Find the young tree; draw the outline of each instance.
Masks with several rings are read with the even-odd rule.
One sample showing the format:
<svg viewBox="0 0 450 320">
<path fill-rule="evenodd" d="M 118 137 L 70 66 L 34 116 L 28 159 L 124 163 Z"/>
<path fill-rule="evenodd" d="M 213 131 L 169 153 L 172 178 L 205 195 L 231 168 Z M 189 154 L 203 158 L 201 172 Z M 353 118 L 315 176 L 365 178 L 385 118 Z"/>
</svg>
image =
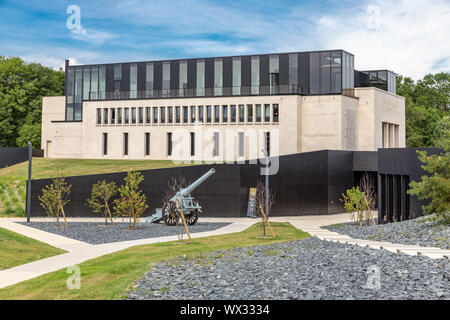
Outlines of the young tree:
<svg viewBox="0 0 450 320">
<path fill-rule="evenodd" d="M 430 203 L 423 207 L 424 214 L 431 214 L 435 213 L 434 220 L 440 220 L 446 223 L 450 223 L 450 145 L 449 140 L 450 132 L 440 134 L 440 139 L 437 144 L 444 149 L 442 153 L 435 155 L 430 155 L 425 151 L 417 151 L 419 160 L 423 163 L 422 168 L 430 174 L 422 177 L 421 181 L 416 182 L 414 181 L 410 183 L 411 189 L 407 190 L 409 194 L 416 195 L 420 200 L 429 199 Z"/>
<path fill-rule="evenodd" d="M 352 213 L 352 219 L 356 220 L 361 227 L 363 224 L 364 216 L 364 212 L 366 208 L 366 202 L 365 204 L 364 194 L 359 188 L 359 186 L 346 190 L 346 194 L 342 194 L 340 201 L 344 203 L 344 207 L 347 213 Z M 356 212 L 356 217 L 354 216 Z"/>
<path fill-rule="evenodd" d="M 68 226 L 66 216 L 64 211 L 64 207 L 70 201 L 69 198 L 70 193 L 71 185 L 68 185 L 64 177 L 59 173 L 57 177 L 52 179 L 52 184 L 45 186 L 42 190 L 42 196 L 38 196 L 41 205 L 49 216 L 56 218 L 56 223 L 59 228 L 59 219 L 61 213 L 63 217 L 66 229 Z"/>
<path fill-rule="evenodd" d="M 262 220 L 262 231 L 264 238 L 266 235 L 266 231 L 265 222 L 268 218 L 270 215 L 272 206 L 273 206 L 275 199 L 275 192 L 271 189 L 269 189 L 268 202 L 268 212 L 265 212 L 266 208 L 266 197 L 265 184 L 259 180 L 257 182 L 255 200 L 255 209 L 257 213 L 257 214 Z M 261 212 L 261 207 L 265 214 L 266 215 L 266 219 L 264 218 Z"/>
<path fill-rule="evenodd" d="M 374 226 L 376 224 L 373 217 L 372 210 L 374 210 L 375 205 L 376 201 L 376 194 L 374 182 L 372 177 L 366 172 L 365 172 L 362 177 L 360 181 L 360 187 L 363 194 L 365 206 L 365 211 L 368 215 L 367 224 L 369 224 L 369 218 L 370 218 Z"/>
<path fill-rule="evenodd" d="M 115 182 L 106 183 L 106 179 L 98 182 L 92 186 L 91 197 L 87 199 L 87 203 L 91 210 L 95 213 L 100 213 L 104 215 L 106 225 L 108 225 L 108 215 L 112 225 L 114 223 L 110 209 L 109 202 L 111 198 L 117 194 L 117 187 Z"/>
<path fill-rule="evenodd" d="M 139 187 L 139 184 L 144 180 L 143 175 L 139 172 L 130 171 L 127 175 L 124 180 L 125 184 L 119 187 L 120 198 L 114 200 L 115 208 L 115 212 L 120 215 L 129 218 L 129 228 L 137 230 L 137 222 L 140 217 L 145 211 L 149 207 L 146 203 L 146 196 Z"/>
</svg>

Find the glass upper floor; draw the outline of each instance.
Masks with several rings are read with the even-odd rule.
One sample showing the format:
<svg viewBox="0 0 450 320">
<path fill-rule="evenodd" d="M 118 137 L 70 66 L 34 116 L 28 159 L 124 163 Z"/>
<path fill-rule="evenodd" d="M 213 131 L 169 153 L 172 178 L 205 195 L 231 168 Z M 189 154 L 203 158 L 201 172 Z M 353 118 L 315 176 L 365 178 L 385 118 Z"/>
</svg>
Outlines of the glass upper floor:
<svg viewBox="0 0 450 320">
<path fill-rule="evenodd" d="M 170 60 L 108 64 L 70 66 L 66 59 L 66 121 L 79 121 L 82 117 L 82 101 L 172 98 L 228 96 L 270 95 L 289 94 L 312 95 L 341 94 L 347 89 L 355 88 L 354 55 L 342 50 L 299 52 L 272 54 Z"/>
</svg>

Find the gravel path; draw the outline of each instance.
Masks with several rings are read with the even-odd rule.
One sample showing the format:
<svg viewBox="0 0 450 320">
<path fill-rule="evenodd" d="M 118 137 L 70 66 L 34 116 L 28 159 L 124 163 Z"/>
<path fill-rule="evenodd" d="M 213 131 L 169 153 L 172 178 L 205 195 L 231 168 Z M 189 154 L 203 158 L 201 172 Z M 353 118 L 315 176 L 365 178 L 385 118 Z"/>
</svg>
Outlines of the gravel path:
<svg viewBox="0 0 450 320">
<path fill-rule="evenodd" d="M 70 222 L 67 228 L 61 227 L 57 228 L 54 222 L 35 222 L 27 223 L 25 222 L 21 224 L 70 238 L 93 244 L 98 244 L 122 241 L 135 240 L 149 238 L 177 235 L 177 226 L 167 226 L 163 223 L 157 224 L 141 222 L 137 224 L 138 230 L 128 230 L 128 223 L 117 223 L 107 226 L 103 223 L 91 222 Z M 194 233 L 215 230 L 231 224 L 229 223 L 203 223 L 199 222 L 189 228 L 190 233 Z M 183 238 L 186 238 L 186 231 Z"/>
<path fill-rule="evenodd" d="M 431 247 L 436 247 L 444 249 L 450 249 L 450 225 L 445 225 L 429 221 L 423 223 L 423 217 L 417 219 L 379 225 L 373 225 L 360 227 L 353 222 L 337 225 L 322 227 L 328 230 L 347 235 L 353 238 L 380 241 L 385 241 L 404 244 Z"/>
<path fill-rule="evenodd" d="M 428 258 L 394 254 L 384 250 L 378 250 L 320 240 L 314 236 L 308 239 L 272 245 L 217 251 L 207 256 L 194 259 L 181 258 L 157 264 L 136 283 L 134 288 L 126 293 L 126 299 L 450 299 L 450 266 L 446 259 L 434 260 Z M 368 282 L 369 278 L 376 276 L 378 271 L 380 281 L 373 280 Z"/>
</svg>

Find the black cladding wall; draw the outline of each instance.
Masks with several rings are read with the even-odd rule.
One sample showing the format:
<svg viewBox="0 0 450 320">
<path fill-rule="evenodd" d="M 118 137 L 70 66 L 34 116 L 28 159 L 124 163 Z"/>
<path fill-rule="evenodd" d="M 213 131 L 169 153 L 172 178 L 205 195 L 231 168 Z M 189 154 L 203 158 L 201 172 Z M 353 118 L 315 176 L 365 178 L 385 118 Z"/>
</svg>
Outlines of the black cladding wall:
<svg viewBox="0 0 450 320">
<path fill-rule="evenodd" d="M 352 186 L 353 181 L 352 162 L 353 152 L 325 150 L 284 156 L 279 157 L 279 170 L 277 174 L 270 177 L 270 187 L 276 192 L 276 201 L 271 215 L 276 216 L 319 214 L 324 214 L 342 212 L 342 207 L 338 199 L 345 190 Z M 172 177 L 184 177 L 192 182 L 212 167 L 217 171 L 191 194 L 199 201 L 203 208 L 203 216 L 229 217 L 246 216 L 249 188 L 255 187 L 258 179 L 264 182 L 264 176 L 260 175 L 261 164 L 252 164 L 206 165 L 159 169 L 142 171 L 144 177 L 144 181 L 141 186 L 148 198 L 151 206 L 146 215 L 154 214 L 155 208 L 161 208 L 163 194 L 168 181 Z M 68 184 L 72 184 L 71 202 L 67 206 L 67 216 L 92 216 L 85 204 L 93 184 L 100 180 L 105 179 L 121 184 L 127 173 L 113 173 L 109 174 L 67 177 Z M 44 186 L 51 183 L 50 179 L 32 180 L 32 198 L 31 202 L 32 216 L 44 216 L 45 212 L 41 208 L 37 197 Z"/>
<path fill-rule="evenodd" d="M 411 181 L 420 181 L 422 176 L 428 174 L 421 168 L 422 164 L 418 158 L 417 150 L 427 151 L 430 154 L 439 154 L 441 150 L 434 148 L 392 148 L 388 149 L 378 149 L 378 198 L 379 220 L 385 222 L 397 221 L 415 218 L 422 215 L 422 206 L 427 204 L 427 201 L 418 200 L 416 196 L 410 195 L 405 192 L 410 188 L 408 186 Z"/>
<path fill-rule="evenodd" d="M 18 163 L 23 162 L 28 160 L 28 148 L 8 148 L 0 147 L 0 168 L 4 168 L 4 167 L 13 165 Z"/>
</svg>

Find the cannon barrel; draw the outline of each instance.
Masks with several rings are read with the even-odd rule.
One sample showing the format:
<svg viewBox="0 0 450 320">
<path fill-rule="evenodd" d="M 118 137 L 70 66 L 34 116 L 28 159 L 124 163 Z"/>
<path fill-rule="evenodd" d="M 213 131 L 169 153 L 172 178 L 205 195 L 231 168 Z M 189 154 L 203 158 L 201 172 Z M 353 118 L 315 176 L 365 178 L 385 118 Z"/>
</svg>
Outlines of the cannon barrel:
<svg viewBox="0 0 450 320">
<path fill-rule="evenodd" d="M 191 184 L 185 188 L 184 188 L 177 192 L 176 196 L 173 198 L 180 197 L 185 197 L 189 196 L 192 192 L 194 190 L 202 183 L 207 179 L 213 174 L 215 173 L 215 169 L 211 168 L 209 171 L 204 174 L 199 178 Z"/>
</svg>

